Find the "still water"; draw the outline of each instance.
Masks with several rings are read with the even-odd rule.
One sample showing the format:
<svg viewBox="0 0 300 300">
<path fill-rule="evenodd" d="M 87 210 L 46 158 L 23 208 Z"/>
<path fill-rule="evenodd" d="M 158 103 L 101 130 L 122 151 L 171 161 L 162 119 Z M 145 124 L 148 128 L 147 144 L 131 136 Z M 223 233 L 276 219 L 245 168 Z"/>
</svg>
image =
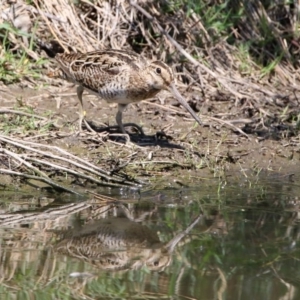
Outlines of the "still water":
<svg viewBox="0 0 300 300">
<path fill-rule="evenodd" d="M 285 300 L 300 299 L 300 238 L 299 214 L 300 174 L 260 174 L 254 177 L 237 176 L 225 183 L 218 180 L 207 180 L 191 187 L 171 185 L 169 189 L 115 190 L 96 191 L 120 201 L 114 201 L 89 195 L 84 200 L 64 194 L 48 194 L 40 192 L 34 195 L 5 190 L 1 192 L 0 235 L 0 299 L 218 299 L 269 300 L 280 299 Z"/>
</svg>

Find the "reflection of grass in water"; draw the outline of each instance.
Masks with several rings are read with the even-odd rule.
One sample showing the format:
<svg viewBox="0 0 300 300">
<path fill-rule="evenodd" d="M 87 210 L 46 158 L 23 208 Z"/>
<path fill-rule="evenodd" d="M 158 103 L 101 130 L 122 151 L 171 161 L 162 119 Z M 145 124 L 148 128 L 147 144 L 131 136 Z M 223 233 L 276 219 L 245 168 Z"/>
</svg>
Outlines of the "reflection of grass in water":
<svg viewBox="0 0 300 300">
<path fill-rule="evenodd" d="M 51 216 L 43 221 L 35 222 L 28 226 L 18 229 L 16 228 L 4 231 L 0 235 L 5 237 L 6 243 L 2 247 L 1 257 L 2 281 L 6 283 L 1 288 L 2 296 L 9 300 L 9 295 L 17 295 L 24 298 L 47 299 L 48 296 L 55 295 L 55 299 L 80 299 L 86 296 L 96 300 L 98 296 L 112 298 L 121 297 L 130 297 L 130 299 L 139 299 L 150 293 L 153 297 L 157 294 L 168 295 L 168 291 L 176 293 L 173 287 L 177 274 L 167 275 L 151 272 L 146 267 L 139 270 L 135 270 L 116 272 L 105 272 L 98 269 L 89 263 L 54 253 L 49 245 L 55 238 L 51 232 L 47 232 L 46 228 L 54 228 L 59 224 L 64 228 L 70 225 L 71 219 L 76 218 L 74 215 L 66 216 L 63 223 L 61 215 L 62 207 L 57 208 L 60 216 L 58 221 Z M 187 225 L 191 223 L 191 217 L 194 218 L 194 210 L 187 208 L 184 222 L 178 221 L 168 225 L 168 229 L 172 231 L 166 233 L 168 237 L 163 240 L 167 240 L 175 235 L 175 232 L 180 232 Z M 94 274 L 94 276 L 81 277 L 75 277 L 77 273 Z M 164 286 L 165 290 L 160 287 L 159 280 L 160 278 L 164 279 Z M 161 229 L 160 235 L 164 236 L 164 227 L 160 227 Z M 173 210 L 166 213 L 175 216 Z M 88 216 L 84 212 L 83 216 Z M 167 278 L 172 276 L 172 280 Z M 10 240 L 9 244 L 6 240 Z"/>
<path fill-rule="evenodd" d="M 234 293 L 230 288 L 231 282 L 238 282 L 241 289 L 255 283 L 255 287 L 259 287 L 263 278 L 263 282 L 274 282 L 274 273 L 281 278 L 291 278 L 287 270 L 296 269 L 299 252 L 289 246 L 293 238 L 293 231 L 297 230 L 297 223 L 292 211 L 288 212 L 286 206 L 274 203 L 271 192 L 276 192 L 277 200 L 280 195 L 274 186 L 265 184 L 264 193 L 260 193 L 260 187 L 243 188 L 236 181 L 236 186 L 227 186 L 219 196 L 215 191 L 215 203 L 212 199 L 211 191 L 206 191 L 211 197 L 201 198 L 193 191 L 189 201 L 174 201 L 173 206 L 166 206 L 164 202 L 149 222 L 149 227 L 160 231 L 160 241 L 166 241 L 190 223 L 200 204 L 203 211 L 203 219 L 174 252 L 172 264 L 162 273 L 150 272 L 144 269 L 138 271 L 118 272 L 111 273 L 98 270 L 88 263 L 51 252 L 45 245 L 45 234 L 49 234 L 41 230 L 43 224 L 54 228 L 47 220 L 41 223 L 34 223 L 27 228 L 14 229 L 5 233 L 11 236 L 11 232 L 23 242 L 22 247 L 10 246 L 15 251 L 10 255 L 6 247 L 2 247 L 2 270 L 6 280 L 0 288 L 2 295 L 8 299 L 10 294 L 18 293 L 23 298 L 31 296 L 43 299 L 55 295 L 56 299 L 82 299 L 86 296 L 96 300 L 101 294 L 101 299 L 110 298 L 121 298 L 140 299 L 150 294 L 154 297 L 161 297 L 171 294 L 192 295 L 196 300 L 209 291 L 217 293 L 219 287 L 227 283 L 226 293 Z M 93 273 L 94 277 L 72 278 L 68 276 L 77 272 Z M 67 221 L 60 224 L 63 228 L 71 224 Z M 287 226 L 291 226 L 292 230 L 287 234 Z M 245 196 L 256 201 L 249 202 Z M 11 281 L 7 280 L 9 275 L 13 275 Z M 188 281 L 188 290 L 183 288 Z M 147 205 L 142 205 L 142 209 L 147 209 Z M 36 252 L 28 249 L 41 249 Z M 65 218 L 69 220 L 75 216 Z"/>
</svg>

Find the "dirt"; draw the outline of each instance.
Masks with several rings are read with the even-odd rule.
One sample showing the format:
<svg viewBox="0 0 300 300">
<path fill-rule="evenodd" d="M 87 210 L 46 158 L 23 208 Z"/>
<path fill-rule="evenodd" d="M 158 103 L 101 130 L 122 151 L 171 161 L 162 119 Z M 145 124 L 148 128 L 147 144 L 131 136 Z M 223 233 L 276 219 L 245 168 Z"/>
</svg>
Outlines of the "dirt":
<svg viewBox="0 0 300 300">
<path fill-rule="evenodd" d="M 75 87 L 71 84 L 62 82 L 57 87 L 49 86 L 34 89 L 18 85 L 8 86 L 0 85 L 0 101 L 2 109 L 7 108 L 22 111 L 30 109 L 35 115 L 46 116 L 53 124 L 48 131 L 42 131 L 38 124 L 35 128 L 28 130 L 21 126 L 7 131 L 10 136 L 60 147 L 113 173 L 121 173 L 132 178 L 141 179 L 145 182 L 154 182 L 162 180 L 166 185 L 169 181 L 185 184 L 195 184 L 200 180 L 214 177 L 223 178 L 238 171 L 242 176 L 249 171 L 259 172 L 265 170 L 289 174 L 299 168 L 299 136 L 289 128 L 280 129 L 279 124 L 264 126 L 250 123 L 251 119 L 239 114 L 240 108 L 233 100 L 219 101 L 198 101 L 196 106 L 194 101 L 188 101 L 196 110 L 200 108 L 203 126 L 196 125 L 188 113 L 182 108 L 178 106 L 176 101 L 170 94 L 162 94 L 158 98 L 128 106 L 123 115 L 123 123 L 130 122 L 141 126 L 145 135 L 133 130 L 130 136 L 130 144 L 116 129 L 109 132 L 91 133 L 86 130 L 78 133 L 78 102 Z M 115 125 L 115 118 L 117 107 L 88 94 L 84 94 L 84 103 L 88 119 L 95 130 L 99 130 L 108 125 Z M 210 117 L 212 116 L 219 119 L 228 119 L 229 113 L 234 117 L 233 127 Z M 5 123 L 14 123 L 15 113 L 6 114 L 2 113 L 1 119 L 6 115 Z M 185 95 L 188 100 L 195 99 L 195 95 Z"/>
</svg>

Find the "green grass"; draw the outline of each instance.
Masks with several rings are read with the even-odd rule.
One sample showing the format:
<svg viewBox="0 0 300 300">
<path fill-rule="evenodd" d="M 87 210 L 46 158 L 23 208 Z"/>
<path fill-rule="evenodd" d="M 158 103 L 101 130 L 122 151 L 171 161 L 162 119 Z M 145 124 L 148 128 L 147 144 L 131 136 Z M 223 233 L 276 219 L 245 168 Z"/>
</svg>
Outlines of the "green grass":
<svg viewBox="0 0 300 300">
<path fill-rule="evenodd" d="M 35 61 L 29 58 L 25 50 L 23 49 L 12 50 L 14 47 L 9 39 L 9 35 L 13 34 L 16 38 L 27 37 L 29 38 L 29 44 L 28 49 L 31 50 L 33 49 L 33 37 L 14 28 L 11 24 L 5 22 L 0 25 L 0 39 L 1 43 L 0 48 L 1 53 L 0 58 L 0 80 L 7 84 L 17 82 L 21 80 L 26 77 L 33 79 L 39 79 L 41 72 L 41 66 L 47 61 L 44 59 L 39 59 Z"/>
<path fill-rule="evenodd" d="M 29 134 L 31 133 L 35 135 L 49 132 L 53 129 L 53 122 L 50 118 L 47 122 L 47 120 L 42 120 L 35 117 L 35 115 L 29 116 L 25 116 L 17 114 L 7 113 L 9 114 L 4 114 L 0 115 L 0 131 L 7 135 L 15 133 L 24 133 Z M 14 110 L 30 114 L 36 114 L 31 107 L 19 105 Z M 46 112 L 42 114 L 46 118 L 52 113 Z M 21 103 L 21 100 L 18 100 L 19 104 Z"/>
<path fill-rule="evenodd" d="M 300 58 L 299 51 L 294 47 L 295 43 L 299 39 L 298 24 L 298 18 L 288 14 L 288 11 L 283 17 L 282 6 L 275 4 L 270 5 L 262 1 L 257 1 L 260 6 L 259 10 L 255 9 L 251 3 L 245 5 L 244 1 L 220 1 L 214 0 L 210 1 L 196 0 L 172 0 L 161 6 L 164 14 L 177 14 L 180 10 L 184 12 L 187 18 L 191 18 L 193 14 L 196 15 L 195 26 L 198 18 L 208 34 L 209 42 L 209 46 L 201 31 L 198 37 L 196 32 L 193 32 L 193 25 L 189 34 L 194 35 L 194 39 L 197 46 L 205 49 L 224 41 L 242 51 L 242 56 L 251 58 L 251 62 L 262 68 L 262 77 L 269 73 L 279 62 L 297 64 Z M 247 66 L 242 67 L 248 74 Z"/>
</svg>

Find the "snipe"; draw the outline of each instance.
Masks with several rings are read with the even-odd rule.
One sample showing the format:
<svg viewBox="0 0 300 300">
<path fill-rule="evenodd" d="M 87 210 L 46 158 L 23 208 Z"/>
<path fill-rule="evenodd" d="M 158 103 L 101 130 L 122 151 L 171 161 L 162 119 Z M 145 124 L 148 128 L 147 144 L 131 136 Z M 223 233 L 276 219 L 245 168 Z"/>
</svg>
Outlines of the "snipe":
<svg viewBox="0 0 300 300">
<path fill-rule="evenodd" d="M 116 121 L 122 132 L 126 133 L 122 120 L 122 114 L 125 108 L 129 103 L 133 103 L 153 97 L 162 90 L 170 90 L 183 107 L 184 106 L 198 123 L 201 124 L 200 119 L 188 104 L 175 87 L 174 74 L 171 68 L 162 61 L 149 61 L 142 56 L 130 51 L 114 50 L 102 50 L 83 53 L 66 53 L 56 40 L 48 43 L 38 40 L 38 45 L 46 52 L 48 56 L 55 59 L 59 67 L 59 71 L 57 75 L 67 80 L 78 84 L 77 93 L 80 104 L 80 110 L 79 127 L 81 131 L 84 118 L 85 114 L 83 107 L 82 96 L 84 89 L 104 99 L 110 103 L 118 103 L 118 111 L 116 117 Z"/>
</svg>

